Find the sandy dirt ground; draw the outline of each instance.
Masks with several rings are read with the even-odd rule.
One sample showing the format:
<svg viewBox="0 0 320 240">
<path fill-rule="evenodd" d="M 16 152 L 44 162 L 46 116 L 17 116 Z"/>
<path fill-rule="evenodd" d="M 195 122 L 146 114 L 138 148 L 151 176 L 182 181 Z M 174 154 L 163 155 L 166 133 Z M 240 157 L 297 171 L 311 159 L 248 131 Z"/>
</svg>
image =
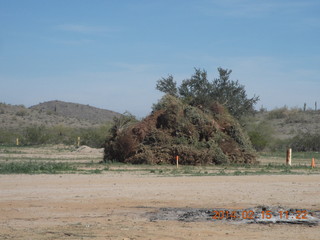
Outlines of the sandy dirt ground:
<svg viewBox="0 0 320 240">
<path fill-rule="evenodd" d="M 141 176 L 128 172 L 118 173 L 114 172 L 96 175 L 74 174 L 50 175 L 0 175 L 0 239 L 316 239 L 320 239 L 320 226 L 313 226 L 286 224 L 242 224 L 215 220 L 204 222 L 152 221 L 147 217 L 146 213 L 156 211 L 161 207 L 224 208 L 236 209 L 252 207 L 260 205 L 279 206 L 320 210 L 320 175 L 252 176 L 173 177 Z"/>
</svg>

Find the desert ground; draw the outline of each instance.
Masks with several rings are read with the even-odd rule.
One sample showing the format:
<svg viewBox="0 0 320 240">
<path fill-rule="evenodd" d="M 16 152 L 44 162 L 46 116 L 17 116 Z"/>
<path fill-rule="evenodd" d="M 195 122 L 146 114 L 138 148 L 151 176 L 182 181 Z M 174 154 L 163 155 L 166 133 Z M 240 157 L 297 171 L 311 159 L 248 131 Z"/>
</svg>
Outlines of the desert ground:
<svg viewBox="0 0 320 240">
<path fill-rule="evenodd" d="M 266 206 L 280 206 L 288 208 L 298 208 L 319 211 L 320 207 L 320 175 L 316 174 L 302 175 L 263 175 L 241 176 L 169 176 L 153 174 L 141 174 L 136 171 L 106 171 L 100 174 L 37 174 L 33 175 L 23 174 L 10 174 L 0 175 L 0 239 L 316 239 L 320 238 L 320 225 L 290 224 L 250 224 L 234 221 L 214 220 L 190 222 L 174 220 L 150 220 L 150 213 L 158 212 L 162 208 L 204 208 L 213 210 L 218 208 L 237 209 L 243 209 L 261 205 Z M 91 158 L 97 161 L 98 155 L 103 153 L 97 151 L 91 156 L 87 148 L 85 154 L 75 151 L 68 157 L 75 159 Z M 1 153 L 0 158 L 5 159 L 6 154 L 19 155 L 18 151 Z M 26 151 L 25 155 L 30 154 L 36 158 L 40 152 Z"/>
</svg>

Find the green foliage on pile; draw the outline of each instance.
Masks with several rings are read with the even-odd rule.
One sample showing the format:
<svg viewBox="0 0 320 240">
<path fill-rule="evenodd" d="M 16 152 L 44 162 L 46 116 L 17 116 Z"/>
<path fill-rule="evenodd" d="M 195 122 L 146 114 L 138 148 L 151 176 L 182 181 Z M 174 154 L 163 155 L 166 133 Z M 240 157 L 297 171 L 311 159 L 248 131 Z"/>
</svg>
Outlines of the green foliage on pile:
<svg viewBox="0 0 320 240">
<path fill-rule="evenodd" d="M 175 156 L 179 155 L 179 163 L 187 165 L 198 165 L 232 163 L 255 163 L 255 153 L 252 147 L 249 139 L 235 119 L 222 106 L 217 103 L 212 103 L 209 109 L 204 109 L 187 104 L 182 100 L 168 93 L 153 107 L 153 113 L 138 123 L 132 115 L 124 115 L 119 118 L 115 118 L 110 137 L 106 139 L 104 161 L 115 161 L 139 164 L 147 163 L 148 164 L 175 163 Z"/>
</svg>

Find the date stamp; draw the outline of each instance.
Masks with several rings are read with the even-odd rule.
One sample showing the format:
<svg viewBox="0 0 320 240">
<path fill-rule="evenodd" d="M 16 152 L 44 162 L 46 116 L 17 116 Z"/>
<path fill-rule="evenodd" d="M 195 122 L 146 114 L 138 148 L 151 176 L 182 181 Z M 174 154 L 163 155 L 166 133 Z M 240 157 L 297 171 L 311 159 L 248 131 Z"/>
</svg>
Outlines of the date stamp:
<svg viewBox="0 0 320 240">
<path fill-rule="evenodd" d="M 253 210 L 243 210 L 239 211 L 231 210 L 213 210 L 212 213 L 212 219 L 217 220 L 227 219 L 232 220 L 240 219 L 247 220 L 255 220 L 253 219 L 267 220 L 276 218 L 282 220 L 288 219 L 304 220 L 308 220 L 309 212 L 306 210 L 284 211 L 280 210 L 276 212 L 275 212 L 268 210 L 256 212 Z"/>
<path fill-rule="evenodd" d="M 290 208 L 279 206 L 270 206 L 260 205 L 255 207 L 239 209 L 227 208 L 162 208 L 154 212 L 150 212 L 150 220 L 154 221 L 161 220 L 174 220 L 188 222 L 202 222 L 209 221 L 215 223 L 213 224 L 220 222 L 224 224 L 295 224 L 311 226 L 316 226 L 320 225 L 320 210 L 300 208 Z"/>
</svg>

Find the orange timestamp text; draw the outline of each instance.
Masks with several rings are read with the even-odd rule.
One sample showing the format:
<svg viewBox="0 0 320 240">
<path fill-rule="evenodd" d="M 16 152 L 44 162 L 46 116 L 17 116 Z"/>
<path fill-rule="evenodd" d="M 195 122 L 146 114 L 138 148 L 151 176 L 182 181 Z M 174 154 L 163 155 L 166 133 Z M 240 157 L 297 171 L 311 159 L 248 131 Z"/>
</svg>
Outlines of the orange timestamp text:
<svg viewBox="0 0 320 240">
<path fill-rule="evenodd" d="M 276 216 L 277 215 L 281 219 L 289 219 L 289 216 L 299 220 L 306 220 L 309 218 L 307 217 L 308 213 L 307 210 L 296 210 L 295 212 L 283 211 L 278 211 L 278 214 L 276 214 L 271 211 L 262 211 L 258 213 L 257 213 L 252 210 L 235 211 L 221 210 L 213 210 L 212 213 L 212 219 L 218 220 L 227 219 L 256 219 L 254 218 L 258 217 L 261 219 L 270 219 Z"/>
</svg>

